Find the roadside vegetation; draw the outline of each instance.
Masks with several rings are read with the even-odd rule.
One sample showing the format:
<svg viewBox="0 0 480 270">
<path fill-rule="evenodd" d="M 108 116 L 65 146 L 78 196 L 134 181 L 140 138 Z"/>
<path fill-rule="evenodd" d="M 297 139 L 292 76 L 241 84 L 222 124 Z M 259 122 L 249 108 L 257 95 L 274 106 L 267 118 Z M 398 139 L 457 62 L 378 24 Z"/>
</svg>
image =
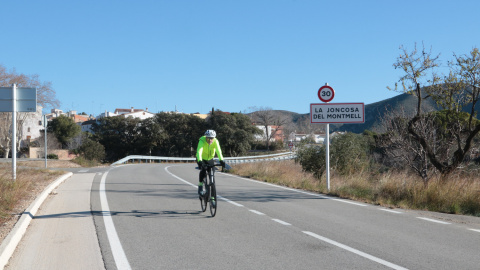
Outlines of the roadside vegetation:
<svg viewBox="0 0 480 270">
<path fill-rule="evenodd" d="M 332 139 L 330 148 L 331 188 L 327 191 L 325 175 L 325 149 L 322 144 L 315 144 L 313 136 L 324 131 L 323 125 L 311 125 L 308 118 L 294 123 L 285 113 L 267 108 L 257 108 L 249 114 L 239 113 L 227 113 L 213 109 L 205 120 L 193 115 L 161 112 L 148 119 L 109 117 L 99 119 L 92 125 L 92 133 L 83 132 L 70 117 L 58 117 L 48 122 L 47 135 L 47 149 L 65 149 L 78 156 L 72 161 L 82 167 L 92 167 L 116 161 L 129 155 L 143 155 L 179 157 L 194 157 L 198 140 L 207 129 L 216 129 L 224 156 L 262 155 L 285 149 L 285 141 L 296 139 L 288 136 L 300 130 L 309 136 L 300 145 L 296 145 L 297 159 L 293 161 L 243 164 L 234 166 L 232 172 L 239 175 L 291 187 L 392 207 L 399 207 L 480 216 L 480 122 L 479 118 L 480 92 L 480 50 L 474 47 L 468 54 L 453 57 L 448 63 L 448 75 L 439 74 L 438 69 L 443 68 L 438 61 L 439 56 L 416 46 L 410 52 L 402 46 L 400 54 L 393 66 L 402 72 L 399 81 L 390 89 L 415 97 L 415 108 L 397 109 L 385 108 L 386 113 L 376 119 L 382 122 L 362 134 L 346 133 Z M 11 168 L 0 164 L 0 221 L 16 213 L 14 209 L 39 186 L 57 177 L 59 173 L 45 170 L 18 169 L 16 182 L 11 181 Z M 50 83 L 41 83 L 36 76 L 27 76 L 8 71 L 0 64 L 0 86 L 6 86 L 16 83 L 20 86 L 39 88 L 39 103 L 43 106 L 58 104 Z M 9 113 L 0 113 L 0 152 L 6 159 L 9 155 L 11 131 Z M 28 146 L 45 147 L 44 131 L 38 140 L 30 142 Z M 433 100 L 436 108 L 425 106 L 426 102 Z M 18 147 L 19 153 L 26 153 L 27 147 Z M 284 137 L 277 141 L 280 130 Z M 24 120 L 27 115 L 19 115 Z M 51 154 L 49 158 L 58 157 Z"/>
<path fill-rule="evenodd" d="M 63 174 L 63 171 L 56 171 L 44 169 L 32 168 L 24 168 L 22 163 L 17 164 L 23 168 L 17 168 L 16 175 L 16 181 L 12 181 L 12 176 L 11 163 L 0 163 L 0 223 L 4 227 L 6 222 L 12 219 L 16 220 L 17 215 L 21 214 L 28 206 L 31 201 L 48 185 L 54 180 Z M 38 165 L 28 164 L 33 167 Z"/>
<path fill-rule="evenodd" d="M 393 66 L 404 72 L 393 90 L 414 96 L 416 100 L 416 110 L 412 111 L 395 110 L 382 116 L 382 123 L 374 130 L 367 130 L 362 134 L 346 133 L 332 139 L 330 149 L 331 189 L 327 191 L 325 182 L 326 160 L 326 151 L 324 146 L 305 141 L 297 147 L 297 160 L 288 163 L 250 164 L 234 166 L 233 173 L 279 184 L 387 206 L 417 209 L 457 214 L 480 216 L 480 121 L 478 117 L 478 103 L 480 103 L 480 50 L 474 47 L 469 54 L 458 56 L 454 54 L 454 58 L 448 62 L 449 73 L 445 75 L 439 74 L 439 55 L 435 55 L 424 47 L 417 49 L 416 45 L 410 52 L 402 45 L 400 54 Z M 438 110 L 432 110 L 422 106 L 427 99 L 435 100 Z"/>
<path fill-rule="evenodd" d="M 330 184 L 330 193 L 327 189 L 325 174 L 318 178 L 311 172 L 306 172 L 299 163 L 293 161 L 277 161 L 239 164 L 234 166 L 230 172 L 234 174 L 262 181 L 324 194 L 380 205 L 387 207 L 423 210 L 465 215 L 480 216 L 480 172 L 473 173 L 458 172 L 450 176 L 450 181 L 445 181 L 439 176 L 435 177 L 429 181 L 428 185 L 424 184 L 421 178 L 407 171 L 391 171 L 382 173 L 364 170 L 356 173 L 342 174 L 335 171 L 331 171 Z"/>
</svg>

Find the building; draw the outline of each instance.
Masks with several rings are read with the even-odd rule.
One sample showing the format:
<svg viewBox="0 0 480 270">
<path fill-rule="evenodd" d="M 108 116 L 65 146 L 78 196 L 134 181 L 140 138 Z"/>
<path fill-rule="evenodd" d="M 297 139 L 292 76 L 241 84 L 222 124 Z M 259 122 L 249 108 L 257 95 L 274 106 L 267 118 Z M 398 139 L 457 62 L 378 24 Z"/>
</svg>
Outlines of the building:
<svg viewBox="0 0 480 270">
<path fill-rule="evenodd" d="M 40 132 L 44 129 L 42 121 L 42 106 L 37 105 L 37 110 L 35 113 L 29 112 L 19 113 L 17 117 L 17 121 L 23 121 L 21 132 L 21 134 L 18 134 L 22 148 L 24 146 L 32 140 L 36 139 L 36 138 L 40 137 Z"/>
<path fill-rule="evenodd" d="M 308 138 L 312 138 L 315 143 L 320 144 L 324 143 L 324 142 L 326 139 L 326 134 L 324 133 L 313 133 L 309 134 L 301 132 L 297 133 L 298 132 L 291 132 L 289 136 L 289 141 L 300 142 Z"/>
<path fill-rule="evenodd" d="M 267 130 L 268 132 L 268 136 L 271 138 L 268 140 L 272 142 L 277 141 L 282 141 L 282 143 L 284 139 L 283 128 L 282 126 L 275 126 L 271 125 L 267 126 L 267 128 L 266 129 L 264 125 L 256 125 L 257 128 L 263 131 L 263 134 L 259 135 L 255 135 L 255 139 L 258 141 L 265 141 L 267 138 Z"/>
<path fill-rule="evenodd" d="M 134 109 L 134 107 L 131 107 L 131 109 L 121 109 L 117 108 L 114 113 L 114 114 L 123 116 L 126 118 L 128 117 L 139 118 L 142 120 L 150 118 L 155 116 L 155 114 L 148 112 L 148 108 L 145 109 L 147 110 L 139 109 Z"/>
<path fill-rule="evenodd" d="M 98 121 L 96 120 L 90 120 L 80 123 L 81 129 L 82 132 L 86 132 L 93 133 L 91 127 L 92 129 L 92 125 Z"/>
</svg>

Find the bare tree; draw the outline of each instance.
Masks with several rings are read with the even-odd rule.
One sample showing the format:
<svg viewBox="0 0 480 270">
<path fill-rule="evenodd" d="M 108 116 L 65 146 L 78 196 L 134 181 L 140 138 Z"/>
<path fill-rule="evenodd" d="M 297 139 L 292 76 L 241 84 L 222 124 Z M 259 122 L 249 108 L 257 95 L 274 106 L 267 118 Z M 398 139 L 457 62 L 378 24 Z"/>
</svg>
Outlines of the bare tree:
<svg viewBox="0 0 480 270">
<path fill-rule="evenodd" d="M 55 92 L 52 86 L 51 82 L 41 82 L 37 74 L 32 75 L 18 74 L 14 69 L 10 72 L 2 65 L 0 65 L 0 87 L 9 87 L 15 84 L 19 87 L 24 87 L 37 88 L 37 103 L 43 107 L 50 106 L 54 107 L 59 105 L 59 101 L 55 97 Z M 5 158 L 8 158 L 8 154 L 11 149 L 12 119 L 12 114 L 8 112 L 0 113 L 0 147 L 2 147 L 5 153 Z M 21 138 L 23 130 L 23 125 L 29 113 L 18 112 L 16 118 L 17 136 Z M 17 150 L 19 147 L 21 142 L 17 139 Z"/>
<path fill-rule="evenodd" d="M 47 150 L 49 151 L 54 150 L 61 149 L 62 144 L 61 144 L 53 133 L 48 133 L 47 131 Z M 44 148 L 45 146 L 45 133 L 46 132 L 42 131 L 40 136 L 36 141 L 36 145 L 41 148 Z"/>
<path fill-rule="evenodd" d="M 262 126 L 265 130 L 265 134 L 266 146 L 267 150 L 270 149 L 270 141 L 275 138 L 275 137 L 282 127 L 290 121 L 292 121 L 283 115 L 278 111 L 275 111 L 268 107 L 262 107 L 258 108 L 254 107 L 249 109 L 252 111 L 251 116 L 252 120 L 257 124 Z"/>
<path fill-rule="evenodd" d="M 459 57 L 455 55 L 455 61 L 450 63 L 451 73 L 442 79 L 435 73 L 435 68 L 439 66 L 438 61 L 438 56 L 432 57 L 431 51 L 426 51 L 424 47 L 420 53 L 416 48 L 410 53 L 402 47 L 402 54 L 398 57 L 394 67 L 403 69 L 406 74 L 398 80 L 402 83 L 403 92 L 417 96 L 417 111 L 415 116 L 408 121 L 408 133 L 421 145 L 429 160 L 444 177 L 451 173 L 460 165 L 471 148 L 473 140 L 480 131 L 480 123 L 475 117 L 477 113 L 475 106 L 479 98 L 480 62 L 479 50 L 475 47 L 470 54 Z M 437 119 L 442 122 L 437 124 L 436 133 L 443 141 L 443 145 L 450 146 L 441 153 L 436 150 L 435 145 L 422 131 L 422 122 L 426 115 L 422 110 L 422 100 L 432 97 L 442 109 L 443 114 L 437 114 Z M 460 110 L 469 105 L 473 106 L 468 117 Z M 422 83 L 429 85 L 421 87 Z M 426 79 L 427 75 L 431 76 Z"/>
<path fill-rule="evenodd" d="M 15 84 L 19 87 L 37 88 L 37 103 L 41 105 L 43 108 L 50 107 L 55 107 L 59 106 L 60 102 L 55 97 L 56 93 L 52 86 L 52 82 L 42 82 L 40 79 L 38 74 L 28 75 L 22 74 L 18 74 L 15 69 L 9 72 L 3 65 L 0 65 L 0 87 L 9 87 Z"/>
<path fill-rule="evenodd" d="M 376 143 L 383 155 L 381 162 L 387 166 L 399 169 L 409 168 L 413 170 L 417 175 L 421 177 L 425 184 L 427 183 L 435 169 L 432 165 L 424 149 L 417 140 L 416 141 L 408 131 L 408 124 L 410 118 L 403 108 L 395 111 L 387 111 L 383 116 L 377 131 L 382 134 L 376 137 Z M 417 129 L 421 131 L 422 135 L 432 141 L 438 142 L 433 124 L 432 118 L 424 117 L 417 124 Z"/>
</svg>

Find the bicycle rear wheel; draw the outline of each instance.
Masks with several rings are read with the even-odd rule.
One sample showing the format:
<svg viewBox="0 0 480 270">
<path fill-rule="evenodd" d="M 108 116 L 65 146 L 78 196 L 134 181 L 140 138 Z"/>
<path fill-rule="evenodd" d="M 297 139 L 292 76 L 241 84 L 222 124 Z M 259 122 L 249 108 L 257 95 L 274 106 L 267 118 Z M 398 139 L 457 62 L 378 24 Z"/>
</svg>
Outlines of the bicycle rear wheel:
<svg viewBox="0 0 480 270">
<path fill-rule="evenodd" d="M 205 212 L 207 208 L 207 203 L 208 199 L 207 194 L 209 192 L 204 192 L 206 193 L 202 196 L 203 195 L 199 195 L 200 202 L 201 204 L 201 208 L 202 212 Z M 205 185 L 205 189 L 208 189 L 207 185 L 206 187 Z"/>
<path fill-rule="evenodd" d="M 216 214 L 218 202 L 217 203 L 216 188 L 214 183 L 212 183 L 210 187 L 211 194 L 210 195 L 210 211 L 213 218 Z"/>
</svg>

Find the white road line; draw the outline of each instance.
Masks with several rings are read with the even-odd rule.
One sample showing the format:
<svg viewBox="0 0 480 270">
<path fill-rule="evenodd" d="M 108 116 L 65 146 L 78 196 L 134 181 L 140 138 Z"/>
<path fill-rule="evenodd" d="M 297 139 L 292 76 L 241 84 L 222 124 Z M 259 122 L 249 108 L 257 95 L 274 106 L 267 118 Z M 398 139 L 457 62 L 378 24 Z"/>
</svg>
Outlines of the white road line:
<svg viewBox="0 0 480 270">
<path fill-rule="evenodd" d="M 167 166 L 166 168 L 165 166 L 165 171 L 172 176 L 185 183 L 191 186 L 196 187 L 197 187 L 197 186 L 179 177 L 168 171 L 168 167 L 169 168 L 172 166 Z"/>
<path fill-rule="evenodd" d="M 437 223 L 444 224 L 448 225 L 452 223 L 450 223 L 441 221 L 428 218 L 420 217 L 418 217 L 416 218 L 424 220 Z"/>
<path fill-rule="evenodd" d="M 283 225 L 290 226 L 291 224 L 278 219 L 271 219 L 274 221 L 279 223 Z"/>
<path fill-rule="evenodd" d="M 264 213 L 254 210 L 249 210 L 249 211 L 254 213 L 258 215 L 266 215 Z"/>
<path fill-rule="evenodd" d="M 219 195 L 217 195 L 217 197 L 227 202 L 239 207 L 244 207 L 243 205 L 230 200 L 226 198 Z"/>
<path fill-rule="evenodd" d="M 81 173 L 84 173 L 90 171 L 87 169 L 83 169 L 85 170 L 80 170 L 77 172 Z"/>
<path fill-rule="evenodd" d="M 327 238 L 308 231 L 304 231 L 302 232 L 320 240 L 328 243 L 348 251 L 368 259 L 394 269 L 401 270 L 405 270 L 408 269 L 400 266 L 381 259 L 353 248 L 332 240 Z"/>
<path fill-rule="evenodd" d="M 365 204 L 364 204 L 342 199 L 335 199 L 324 195 L 318 194 L 313 193 L 286 187 L 281 186 L 270 183 L 249 179 L 242 177 L 234 175 L 229 174 L 229 176 L 243 180 L 274 187 L 286 190 L 295 192 L 325 199 L 328 199 L 341 202 L 350 204 L 364 207 L 369 205 Z"/>
<path fill-rule="evenodd" d="M 379 210 L 380 210 L 392 213 L 398 214 L 402 214 L 402 212 L 396 211 L 393 210 L 380 208 Z"/>
<path fill-rule="evenodd" d="M 480 232 L 480 230 L 474 229 L 469 229 L 469 230 L 477 232 Z"/>
<path fill-rule="evenodd" d="M 183 179 L 168 171 L 168 167 L 169 168 L 172 166 L 167 166 L 166 168 L 165 166 L 165 171 L 172 176 L 181 181 L 191 186 L 196 188 L 197 186 Z M 217 194 L 217 196 L 218 198 L 230 203 L 234 205 L 239 207 L 243 207 L 244 206 L 240 204 L 225 198 Z"/>
<path fill-rule="evenodd" d="M 342 199 L 333 199 L 331 200 L 338 201 L 344 203 L 352 204 L 353 205 L 361 206 L 363 207 L 368 205 L 364 204 L 363 204 L 350 201 Z"/>
<path fill-rule="evenodd" d="M 103 174 L 101 180 L 100 187 L 99 192 L 100 190 L 100 198 L 102 213 L 108 238 L 112 252 L 117 268 L 118 269 L 125 269 L 127 270 L 131 269 L 127 258 L 125 254 L 117 233 L 112 219 L 111 214 L 108 203 L 105 190 L 105 182 L 108 172 L 108 171 Z"/>
</svg>

